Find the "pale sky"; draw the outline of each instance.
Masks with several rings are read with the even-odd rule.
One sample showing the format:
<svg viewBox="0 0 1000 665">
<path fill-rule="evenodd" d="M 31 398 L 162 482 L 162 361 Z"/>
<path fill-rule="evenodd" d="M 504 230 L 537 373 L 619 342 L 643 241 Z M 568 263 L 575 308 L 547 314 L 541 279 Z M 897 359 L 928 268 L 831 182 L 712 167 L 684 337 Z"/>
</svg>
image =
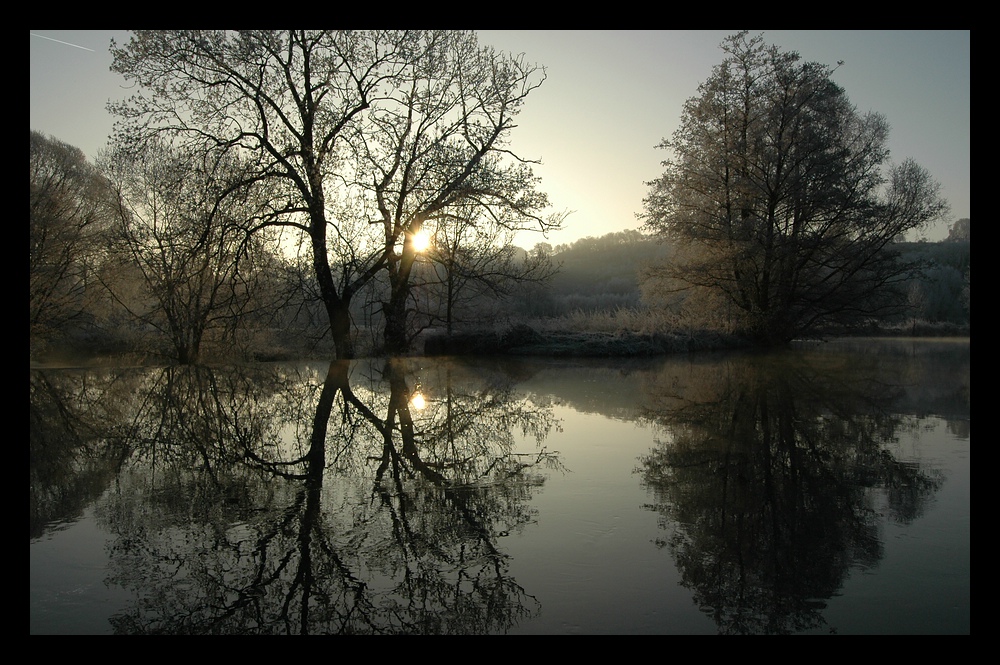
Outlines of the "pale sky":
<svg viewBox="0 0 1000 665">
<path fill-rule="evenodd" d="M 718 46 L 733 30 L 644 31 L 521 31 L 479 31 L 480 43 L 525 56 L 547 69 L 547 81 L 528 97 L 510 143 L 521 156 L 543 160 L 536 170 L 555 210 L 572 210 L 563 229 L 543 239 L 540 234 L 521 235 L 517 243 L 528 249 L 542 239 L 555 245 L 638 227 L 647 182 L 659 176 L 664 153 L 654 147 L 677 128 L 683 104 L 725 56 Z M 805 60 L 831 65 L 845 61 L 833 76 L 860 111 L 878 111 L 889 120 L 891 157 L 896 163 L 911 156 L 939 182 L 952 210 L 945 221 L 926 232 L 928 240 L 941 240 L 954 220 L 970 216 L 970 31 L 822 31 L 752 30 L 783 49 L 798 51 Z M 30 30 L 30 128 L 80 148 L 92 161 L 108 139 L 113 121 L 105 108 L 107 100 L 125 97 L 124 81 L 110 71 L 109 39 L 128 42 L 127 31 L 83 30 Z"/>
</svg>

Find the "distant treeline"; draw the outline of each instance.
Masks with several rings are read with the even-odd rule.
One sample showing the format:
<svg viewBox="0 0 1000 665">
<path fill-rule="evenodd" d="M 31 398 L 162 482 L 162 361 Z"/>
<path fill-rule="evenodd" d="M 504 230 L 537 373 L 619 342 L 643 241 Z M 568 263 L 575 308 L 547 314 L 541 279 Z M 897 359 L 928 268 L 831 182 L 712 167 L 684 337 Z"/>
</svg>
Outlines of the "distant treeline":
<svg viewBox="0 0 1000 665">
<path fill-rule="evenodd" d="M 636 230 L 628 230 L 597 237 L 587 237 L 572 243 L 553 247 L 542 246 L 535 249 L 551 252 L 552 259 L 559 267 L 559 271 L 547 284 L 534 286 L 536 294 L 520 303 L 520 313 L 525 316 L 558 317 L 578 312 L 591 313 L 643 306 L 642 268 L 670 259 L 670 246 Z M 909 318 L 930 323 L 969 324 L 970 239 L 968 218 L 956 221 L 948 238 L 938 242 L 903 242 L 894 247 L 905 261 L 918 259 L 924 268 L 913 276 L 909 288 Z"/>
<path fill-rule="evenodd" d="M 558 317 L 579 311 L 596 312 L 641 306 L 640 271 L 642 267 L 665 260 L 669 254 L 668 246 L 636 230 L 608 233 L 600 237 L 586 237 L 575 242 L 554 247 L 535 246 L 551 252 L 553 261 L 560 269 L 546 284 L 536 287 L 537 293 L 524 303 L 523 315 L 543 317 Z"/>
<path fill-rule="evenodd" d="M 902 243 L 899 248 L 904 259 L 916 258 L 922 260 L 923 270 L 912 279 L 910 289 L 910 301 L 912 318 L 932 323 L 970 324 L 970 270 L 971 242 L 967 234 L 964 239 L 951 237 L 941 242 Z M 963 219 L 955 224 L 964 222 L 967 229 L 969 219 Z"/>
</svg>

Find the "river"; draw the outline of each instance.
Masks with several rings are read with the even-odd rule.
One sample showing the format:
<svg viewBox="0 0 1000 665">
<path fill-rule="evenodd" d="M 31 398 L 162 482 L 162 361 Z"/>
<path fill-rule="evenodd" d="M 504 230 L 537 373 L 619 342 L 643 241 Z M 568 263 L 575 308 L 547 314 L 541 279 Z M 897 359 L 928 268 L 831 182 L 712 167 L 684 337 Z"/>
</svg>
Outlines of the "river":
<svg viewBox="0 0 1000 665">
<path fill-rule="evenodd" d="M 364 633 L 387 634 L 970 634 L 970 343 L 967 339 L 869 339 L 800 344 L 782 351 L 706 353 L 635 360 L 467 359 L 427 358 L 264 364 L 255 366 L 30 369 L 30 634 L 237 634 Z"/>
</svg>

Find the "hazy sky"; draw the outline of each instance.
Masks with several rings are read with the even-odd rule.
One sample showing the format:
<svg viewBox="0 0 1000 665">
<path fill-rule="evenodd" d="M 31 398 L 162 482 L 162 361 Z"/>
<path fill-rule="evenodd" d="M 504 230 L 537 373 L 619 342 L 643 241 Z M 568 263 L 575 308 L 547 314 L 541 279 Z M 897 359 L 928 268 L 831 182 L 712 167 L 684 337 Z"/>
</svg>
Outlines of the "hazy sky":
<svg viewBox="0 0 1000 665">
<path fill-rule="evenodd" d="M 523 156 L 543 160 L 536 170 L 556 210 L 572 210 L 563 230 L 549 235 L 548 242 L 558 244 L 637 227 L 648 182 L 659 175 L 664 153 L 654 147 L 676 129 L 684 101 L 690 98 L 724 56 L 718 45 L 733 31 L 693 30 L 685 31 L 479 31 L 480 43 L 519 54 L 547 68 L 547 81 L 528 98 L 512 136 L 512 147 Z M 890 145 L 894 162 L 910 156 L 932 173 L 952 207 L 947 219 L 925 234 L 930 241 L 944 238 L 952 221 L 970 216 L 970 31 L 819 31 L 753 30 L 770 43 L 799 52 L 804 59 L 831 65 L 845 61 L 833 76 L 860 111 L 876 111 L 886 116 L 891 126 Z M 109 40 L 129 41 L 126 31 L 76 30 L 30 30 L 30 128 L 81 148 L 92 161 L 105 143 L 113 122 L 104 107 L 109 99 L 127 96 L 123 80 L 110 72 Z M 537 233 L 517 239 L 526 248 L 543 239 Z"/>
</svg>

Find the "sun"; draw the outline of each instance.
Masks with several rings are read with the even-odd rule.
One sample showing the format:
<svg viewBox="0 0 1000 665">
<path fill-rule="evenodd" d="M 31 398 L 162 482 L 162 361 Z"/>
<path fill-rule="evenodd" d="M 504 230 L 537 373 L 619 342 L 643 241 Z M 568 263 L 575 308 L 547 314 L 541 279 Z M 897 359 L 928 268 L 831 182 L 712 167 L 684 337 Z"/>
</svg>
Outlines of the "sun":
<svg viewBox="0 0 1000 665">
<path fill-rule="evenodd" d="M 430 236 L 424 229 L 412 235 L 411 240 L 413 247 L 416 252 L 423 252 L 430 246 L 431 242 Z"/>
</svg>

